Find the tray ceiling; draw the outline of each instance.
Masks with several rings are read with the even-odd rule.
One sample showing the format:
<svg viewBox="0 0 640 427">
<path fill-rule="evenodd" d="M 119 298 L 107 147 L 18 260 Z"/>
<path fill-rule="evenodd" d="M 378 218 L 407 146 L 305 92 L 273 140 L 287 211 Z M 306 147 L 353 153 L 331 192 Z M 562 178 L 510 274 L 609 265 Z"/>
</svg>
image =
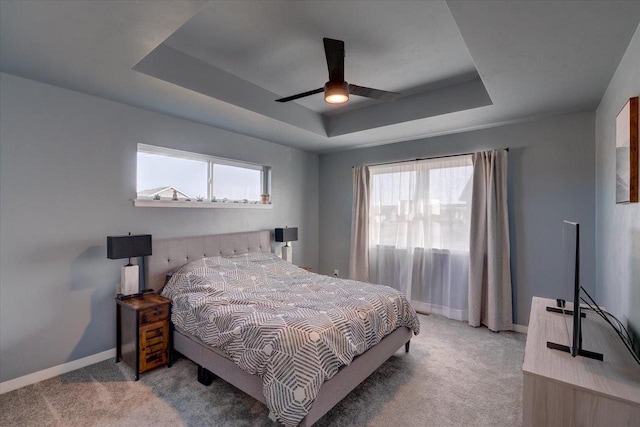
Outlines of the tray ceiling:
<svg viewBox="0 0 640 427">
<path fill-rule="evenodd" d="M 278 143 L 317 152 L 394 142 L 496 125 L 555 113 L 595 109 L 640 19 L 640 2 L 564 2 L 442 1 L 304 2 L 274 1 L 60 2 L 0 2 L 0 71 L 192 120 Z M 328 106 L 320 95 L 284 104 L 274 103 L 275 98 L 321 87 L 327 79 L 322 36 L 346 41 L 345 75 L 350 83 L 402 92 L 402 99 L 389 103 L 354 97 L 344 106 Z"/>
</svg>

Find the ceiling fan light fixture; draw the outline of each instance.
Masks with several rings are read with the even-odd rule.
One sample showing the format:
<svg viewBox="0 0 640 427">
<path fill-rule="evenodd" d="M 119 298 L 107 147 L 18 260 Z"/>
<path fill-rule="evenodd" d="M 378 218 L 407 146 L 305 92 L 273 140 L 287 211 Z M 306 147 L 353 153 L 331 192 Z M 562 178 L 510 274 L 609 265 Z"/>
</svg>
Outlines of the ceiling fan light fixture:
<svg viewBox="0 0 640 427">
<path fill-rule="evenodd" d="M 332 104 L 341 104 L 347 102 L 349 98 L 349 93 L 348 84 L 345 82 L 339 83 L 327 82 L 324 87 L 324 96 L 325 102 Z"/>
<path fill-rule="evenodd" d="M 329 80 L 323 87 L 275 100 L 282 103 L 292 101 L 309 96 L 324 92 L 324 99 L 326 103 L 337 105 L 345 103 L 349 100 L 349 94 L 384 101 L 392 101 L 399 97 L 399 93 L 386 91 L 355 85 L 351 85 L 344 81 L 344 42 L 339 40 L 323 38 L 325 53 L 329 75 Z"/>
</svg>

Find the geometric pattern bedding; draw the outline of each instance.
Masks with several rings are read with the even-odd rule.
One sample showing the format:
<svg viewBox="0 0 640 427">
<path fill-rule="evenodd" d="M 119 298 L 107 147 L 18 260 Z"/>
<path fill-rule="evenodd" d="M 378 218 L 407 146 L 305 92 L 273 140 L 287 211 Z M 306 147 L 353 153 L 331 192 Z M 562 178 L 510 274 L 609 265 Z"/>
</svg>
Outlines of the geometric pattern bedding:
<svg viewBox="0 0 640 427">
<path fill-rule="evenodd" d="M 333 377 L 341 366 L 349 365 L 355 356 L 361 354 L 399 327 L 406 326 L 418 335 L 420 326 L 416 313 L 402 294 L 393 288 L 315 274 L 299 268 L 270 253 L 252 253 L 238 256 L 206 258 L 191 262 L 174 274 L 161 294 L 173 300 L 172 321 L 180 329 L 221 350 L 237 365 L 247 373 L 260 376 L 263 380 L 263 391 L 269 409 L 278 420 L 287 426 L 296 426 L 309 411 L 323 382 Z"/>
</svg>

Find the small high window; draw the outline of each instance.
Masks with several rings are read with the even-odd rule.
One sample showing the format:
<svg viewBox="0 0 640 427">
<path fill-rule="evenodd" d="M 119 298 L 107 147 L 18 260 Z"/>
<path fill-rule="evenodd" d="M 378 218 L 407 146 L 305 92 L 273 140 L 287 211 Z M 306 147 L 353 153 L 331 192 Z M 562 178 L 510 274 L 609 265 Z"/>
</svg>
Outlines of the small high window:
<svg viewBox="0 0 640 427">
<path fill-rule="evenodd" d="M 198 201 L 239 203 L 256 203 L 265 201 L 262 196 L 270 193 L 270 167 L 183 151 L 152 146 L 138 143 L 137 154 L 137 200 L 163 200 Z"/>
</svg>

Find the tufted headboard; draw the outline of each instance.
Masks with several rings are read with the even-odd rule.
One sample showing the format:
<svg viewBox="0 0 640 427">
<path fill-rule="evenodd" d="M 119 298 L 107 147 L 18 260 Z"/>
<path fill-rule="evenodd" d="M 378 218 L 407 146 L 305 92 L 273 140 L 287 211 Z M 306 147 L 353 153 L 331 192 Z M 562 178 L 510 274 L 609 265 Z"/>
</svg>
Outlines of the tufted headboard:
<svg viewBox="0 0 640 427">
<path fill-rule="evenodd" d="M 207 257 L 226 255 L 242 254 L 250 252 L 272 252 L 271 243 L 272 239 L 270 230 L 223 234 L 164 239 L 153 239 L 152 244 L 152 255 L 146 258 L 146 267 L 147 287 L 159 292 L 165 284 L 167 274 L 174 269 L 192 261 Z"/>
</svg>

